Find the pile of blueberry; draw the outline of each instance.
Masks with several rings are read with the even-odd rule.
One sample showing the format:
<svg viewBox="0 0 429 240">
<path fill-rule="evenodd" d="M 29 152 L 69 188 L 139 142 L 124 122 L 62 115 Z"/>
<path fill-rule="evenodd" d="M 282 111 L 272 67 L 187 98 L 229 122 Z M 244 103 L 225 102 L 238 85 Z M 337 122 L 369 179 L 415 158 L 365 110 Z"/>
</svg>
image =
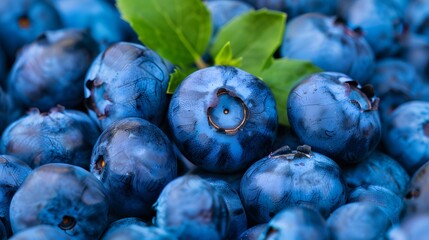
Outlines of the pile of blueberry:
<svg viewBox="0 0 429 240">
<path fill-rule="evenodd" d="M 429 0 L 218 0 L 204 1 L 213 18 L 214 34 L 232 19 L 254 9 L 267 8 L 288 13 L 288 20 L 282 44 L 275 57 L 310 61 L 324 71 L 303 77 L 290 91 L 287 103 L 289 126 L 279 124 L 275 98 L 270 88 L 260 78 L 233 66 L 213 66 L 202 68 L 187 76 L 172 95 L 166 94 L 170 78 L 176 67 L 139 41 L 131 26 L 122 19 L 114 0 L 0 0 L 0 239 L 170 239 L 238 240 L 298 239 L 415 240 L 429 239 Z"/>
</svg>

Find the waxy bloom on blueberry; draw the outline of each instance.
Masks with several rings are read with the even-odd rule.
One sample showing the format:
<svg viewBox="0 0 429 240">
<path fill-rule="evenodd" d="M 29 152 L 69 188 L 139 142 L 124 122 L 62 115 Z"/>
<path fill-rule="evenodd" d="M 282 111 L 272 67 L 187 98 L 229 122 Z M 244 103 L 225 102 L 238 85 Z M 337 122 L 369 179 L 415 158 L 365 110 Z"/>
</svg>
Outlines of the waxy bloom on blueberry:
<svg viewBox="0 0 429 240">
<path fill-rule="evenodd" d="M 238 68 L 227 66 L 216 66 L 199 70 L 188 76 L 176 90 L 171 100 L 168 112 L 168 118 L 174 141 L 185 157 L 198 166 L 212 172 L 234 172 L 245 169 L 255 161 L 268 153 L 274 141 L 278 124 L 276 105 L 272 92 L 266 84 L 256 77 Z"/>
<path fill-rule="evenodd" d="M 378 110 L 378 105 L 379 99 L 375 97 L 371 85 L 365 85 L 362 89 L 358 83 L 342 73 L 323 72 L 307 76 L 292 89 L 288 98 L 287 107 L 288 118 L 291 126 L 302 143 L 311 146 L 314 151 L 319 152 L 331 158 L 341 165 L 356 163 L 361 161 L 373 151 L 379 142 L 381 135 L 381 125 Z"/>
</svg>

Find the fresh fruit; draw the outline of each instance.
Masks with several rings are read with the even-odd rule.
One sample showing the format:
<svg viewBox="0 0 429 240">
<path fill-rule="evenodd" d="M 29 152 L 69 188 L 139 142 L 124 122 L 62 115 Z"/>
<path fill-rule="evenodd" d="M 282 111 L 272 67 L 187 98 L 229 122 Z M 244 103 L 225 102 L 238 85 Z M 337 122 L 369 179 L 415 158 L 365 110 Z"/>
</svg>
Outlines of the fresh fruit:
<svg viewBox="0 0 429 240">
<path fill-rule="evenodd" d="M 296 150 L 292 151 L 288 146 L 281 148 L 253 164 L 245 173 L 241 182 L 240 195 L 247 214 L 248 218 L 257 224 L 269 222 L 275 215 L 283 209 L 288 207 L 303 206 L 313 208 L 320 212 L 322 216 L 326 217 L 337 208 L 345 203 L 347 195 L 346 185 L 339 167 L 334 161 L 323 155 L 312 151 L 309 146 L 300 146 Z"/>
<path fill-rule="evenodd" d="M 47 0 L 2 0 L 0 4 L 0 27 L 0 45 L 2 45 L 7 54 L 9 61 L 9 65 L 13 62 L 17 53 L 20 48 L 34 40 L 45 31 L 58 29 L 62 27 L 61 21 L 57 11 Z"/>
<path fill-rule="evenodd" d="M 105 129 L 115 121 L 128 117 L 138 117 L 143 118 L 155 124 L 159 125 L 161 122 L 168 104 L 166 91 L 170 77 L 169 74 L 173 71 L 173 67 L 170 63 L 163 59 L 155 52 L 141 45 L 125 42 L 121 42 L 109 46 L 106 50 L 99 54 L 88 71 L 85 81 L 85 102 L 91 117 L 97 122 L 101 129 Z"/>
<path fill-rule="evenodd" d="M 89 169 L 90 160 L 93 147 L 100 133 L 95 123 L 91 121 L 90 117 L 82 112 L 74 110 L 66 110 L 62 107 L 58 106 L 45 113 L 41 113 L 36 109 L 32 109 L 27 115 L 22 117 L 9 125 L 7 129 L 3 132 L 0 143 L 0 153 L 15 156 L 27 163 L 30 167 L 35 168 L 44 164 L 56 162 L 59 163 L 68 163 Z"/>
<path fill-rule="evenodd" d="M 429 154 L 426 150 L 426 145 L 429 138 L 429 102 L 419 101 L 411 101 L 401 105 L 395 109 L 385 126 L 386 130 L 383 136 L 383 143 L 388 154 L 398 161 L 408 172 L 411 176 L 415 173 L 419 167 L 429 161 Z"/>
<path fill-rule="evenodd" d="M 414 215 L 424 215 L 429 213 L 429 206 L 428 202 L 429 194 L 429 184 L 428 186 L 429 178 L 429 163 L 426 163 L 418 169 L 413 176 L 410 182 L 407 194 L 405 196 L 405 206 L 406 204 L 405 214 L 409 216 Z"/>
<path fill-rule="evenodd" d="M 169 183 L 162 191 L 157 201 L 154 206 L 156 210 L 156 216 L 153 222 L 158 226 L 172 233 L 179 239 L 199 239 L 204 235 L 204 239 L 211 240 L 223 239 L 225 237 L 228 224 L 228 215 L 226 205 L 222 197 L 210 183 L 195 175 L 186 175 L 177 178 Z"/>
<path fill-rule="evenodd" d="M 371 75 L 374 67 L 374 54 L 367 42 L 360 32 L 351 30 L 340 18 L 314 13 L 310 13 L 299 16 L 288 22 L 280 51 L 280 56 L 286 58 L 304 60 L 310 61 L 325 71 L 334 72 L 341 72 L 362 83 L 365 83 Z"/>
<path fill-rule="evenodd" d="M 276 214 L 274 218 L 270 221 L 259 239 L 265 240 L 272 239 L 291 239 L 314 240 L 326 240 L 330 239 L 330 234 L 326 226 L 325 220 L 317 210 L 305 207 L 292 207 L 283 209 L 282 211 Z"/>
<path fill-rule="evenodd" d="M 407 192 L 410 177 L 404 168 L 395 160 L 382 152 L 374 151 L 367 158 L 357 165 L 353 165 L 343 169 L 343 174 L 348 187 L 351 188 L 364 187 L 370 185 L 380 186 L 386 188 L 400 196 L 404 196 Z"/>
<path fill-rule="evenodd" d="M 20 103 L 24 105 L 25 109 L 33 107 L 39 108 L 42 111 L 47 111 L 51 108 L 59 104 L 69 108 L 77 107 L 83 103 L 83 90 L 82 88 L 87 70 L 98 53 L 98 45 L 86 31 L 74 30 L 69 30 L 48 31 L 43 33 L 33 42 L 22 49 L 13 66 L 8 81 L 8 92 Z"/>
<path fill-rule="evenodd" d="M 107 192 L 109 198 L 110 214 L 116 217 L 138 217 L 149 220 L 152 216 L 152 206 L 157 199 L 162 189 L 172 180 L 177 176 L 177 161 L 173 151 L 171 143 L 164 133 L 156 126 L 145 120 L 140 118 L 126 118 L 115 122 L 103 131 L 94 146 L 91 158 L 90 170 L 103 184 Z"/>
<path fill-rule="evenodd" d="M 361 87 L 358 83 L 342 73 L 323 72 L 311 75 L 305 78 L 301 81 L 291 90 L 287 104 L 287 111 L 290 124 L 292 128 L 302 143 L 311 146 L 314 151 L 319 152 L 331 158 L 341 165 L 346 165 L 360 162 L 372 152 L 377 146 L 381 137 L 381 125 L 378 110 L 379 99 L 375 97 L 372 87 L 368 85 Z"/>
<path fill-rule="evenodd" d="M 168 110 L 168 118 L 174 141 L 184 156 L 194 164 L 206 170 L 214 172 L 230 173 L 243 170 L 268 153 L 274 141 L 278 125 L 277 112 L 273 95 L 267 85 L 253 75 L 234 67 L 226 66 L 217 66 L 201 69 L 188 76 L 177 89 L 173 95 Z"/>
<path fill-rule="evenodd" d="M 377 206 L 371 203 L 359 202 L 354 203 L 350 203 L 342 206 L 332 213 L 327 220 L 326 224 L 331 233 L 331 238 L 338 240 L 361 239 L 383 239 L 387 232 L 391 226 L 391 222 L 385 213 Z"/>
<path fill-rule="evenodd" d="M 28 228 L 43 224 L 51 225 L 63 231 L 74 239 L 96 239 L 100 237 L 108 223 L 108 198 L 102 184 L 89 172 L 79 167 L 67 164 L 57 163 L 50 163 L 42 166 L 34 170 L 27 178 L 12 199 L 10 210 L 10 219 L 13 232 L 16 233 L 23 231 Z"/>
<path fill-rule="evenodd" d="M 38 226 L 31 227 L 14 235 L 9 239 L 14 240 L 30 240 L 34 239 L 53 240 L 71 240 L 71 238 L 66 234 L 62 231 L 56 227 L 48 225 L 36 225 Z"/>
</svg>

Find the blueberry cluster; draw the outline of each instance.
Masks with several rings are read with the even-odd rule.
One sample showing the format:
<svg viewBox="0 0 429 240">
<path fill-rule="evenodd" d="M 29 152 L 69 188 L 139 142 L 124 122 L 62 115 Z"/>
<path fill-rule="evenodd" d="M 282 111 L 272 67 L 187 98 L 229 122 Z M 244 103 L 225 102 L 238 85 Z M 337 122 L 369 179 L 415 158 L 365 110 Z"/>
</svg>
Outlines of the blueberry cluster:
<svg viewBox="0 0 429 240">
<path fill-rule="evenodd" d="M 348 239 L 377 240 L 428 239 L 429 230 L 429 0 L 208 0 L 203 2 L 212 16 L 212 43 L 221 29 L 236 17 L 262 7 L 287 13 L 288 19 L 281 46 L 274 55 L 279 59 L 305 60 L 321 68 L 321 72 L 304 76 L 289 91 L 285 110 L 290 126 L 280 125 L 278 107 L 273 91 L 261 78 L 234 66 L 201 66 L 182 81 L 173 94 L 166 94 L 178 67 L 139 41 L 132 28 L 123 20 L 113 0 L 0 0 L 0 239 L 85 239 L 248 240 L 288 239 L 305 240 Z"/>
</svg>

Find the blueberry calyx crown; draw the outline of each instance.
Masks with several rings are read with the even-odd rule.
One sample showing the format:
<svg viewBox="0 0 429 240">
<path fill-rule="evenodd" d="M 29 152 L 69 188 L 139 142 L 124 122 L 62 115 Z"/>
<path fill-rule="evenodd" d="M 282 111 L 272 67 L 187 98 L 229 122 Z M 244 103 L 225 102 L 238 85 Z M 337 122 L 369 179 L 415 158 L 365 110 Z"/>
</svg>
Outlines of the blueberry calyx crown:
<svg viewBox="0 0 429 240">
<path fill-rule="evenodd" d="M 360 109 L 362 111 L 374 111 L 378 110 L 379 100 L 381 100 L 377 97 L 375 97 L 374 90 L 373 86 L 369 84 L 364 85 L 363 87 L 359 87 L 359 86 L 358 82 L 354 81 L 348 81 L 344 83 L 350 86 L 349 94 L 348 92 L 350 98 L 350 102 Z"/>
<path fill-rule="evenodd" d="M 286 145 L 269 154 L 268 158 L 286 158 L 287 160 L 291 160 L 301 158 L 311 158 L 312 153 L 311 151 L 311 147 L 307 145 L 304 145 L 298 146 L 296 150 L 292 150 L 289 146 Z"/>
<path fill-rule="evenodd" d="M 85 104 L 87 108 L 95 112 L 99 120 L 106 118 L 108 115 L 108 104 L 111 102 L 108 95 L 106 94 L 105 89 L 105 85 L 103 82 L 99 83 L 95 80 L 88 80 L 86 84 L 86 86 L 90 91 L 90 96 L 85 99 Z M 103 102 L 101 103 L 103 104 L 97 105 L 97 101 Z"/>
<path fill-rule="evenodd" d="M 236 134 L 245 124 L 248 117 L 248 109 L 246 105 L 243 100 L 227 89 L 222 88 L 217 91 L 217 97 L 216 101 L 214 105 L 209 107 L 207 113 L 208 120 L 209 124 L 215 128 L 219 132 L 227 134 Z"/>
<path fill-rule="evenodd" d="M 69 216 L 65 215 L 66 216 L 63 216 L 62 220 L 59 225 L 58 225 L 60 229 L 65 230 L 69 230 L 74 228 L 76 224 L 76 221 L 74 217 Z"/>
<path fill-rule="evenodd" d="M 94 168 L 98 174 L 101 174 L 103 171 L 105 167 L 106 163 L 103 157 L 104 156 L 99 156 L 97 160 L 94 165 Z"/>
</svg>

